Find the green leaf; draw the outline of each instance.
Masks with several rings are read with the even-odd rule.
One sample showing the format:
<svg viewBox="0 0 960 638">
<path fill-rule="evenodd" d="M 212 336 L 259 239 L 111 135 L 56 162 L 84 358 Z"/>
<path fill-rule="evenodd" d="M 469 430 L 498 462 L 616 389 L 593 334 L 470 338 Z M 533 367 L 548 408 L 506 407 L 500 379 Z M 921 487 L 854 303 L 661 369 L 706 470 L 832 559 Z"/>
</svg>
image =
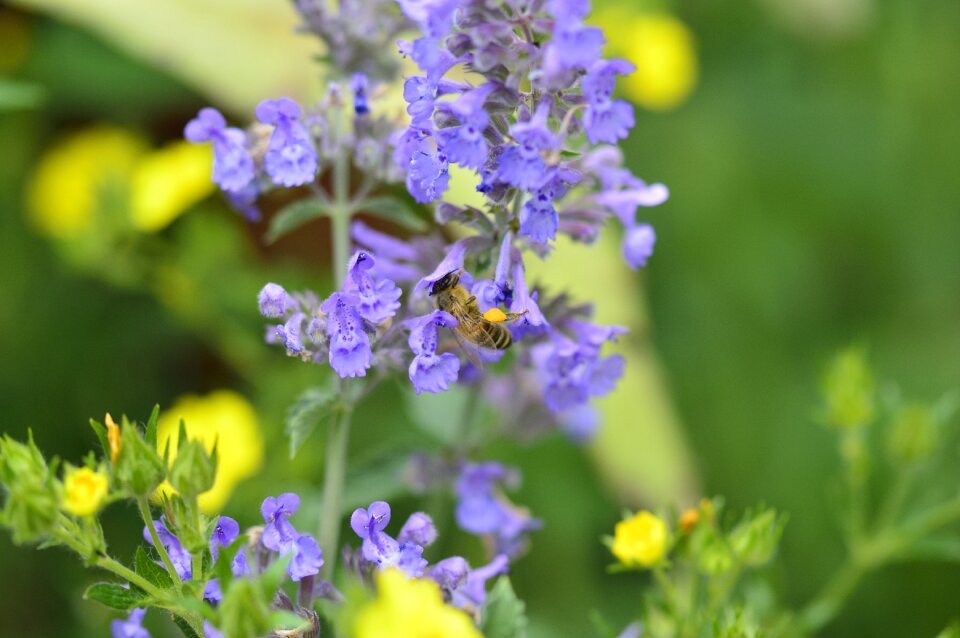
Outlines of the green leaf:
<svg viewBox="0 0 960 638">
<path fill-rule="evenodd" d="M 97 583 L 88 588 L 83 596 L 85 599 L 94 600 L 108 607 L 119 610 L 124 611 L 132 609 L 140 605 L 143 601 L 142 594 L 114 583 Z"/>
<path fill-rule="evenodd" d="M 298 450 L 314 430 L 318 424 L 332 415 L 337 399 L 334 380 L 332 379 L 324 386 L 311 387 L 305 390 L 289 408 L 285 424 L 285 430 L 290 440 L 290 457 L 293 458 Z"/>
<path fill-rule="evenodd" d="M 321 201 L 311 197 L 307 197 L 286 206 L 270 219 L 270 224 L 266 236 L 266 242 L 272 243 L 292 231 L 309 222 L 329 214 L 329 207 Z"/>
<path fill-rule="evenodd" d="M 501 576 L 492 589 L 483 610 L 481 627 L 483 635 L 487 638 L 525 638 L 527 634 L 527 619 L 525 615 L 525 605 L 516 595 L 509 580 L 506 576 Z"/>
<path fill-rule="evenodd" d="M 156 403 L 147 422 L 145 433 L 145 442 L 155 450 L 157 447 L 157 443 L 158 421 L 160 408 L 159 404 Z"/>
<path fill-rule="evenodd" d="M 111 458 L 111 454 L 108 437 L 107 436 L 107 430 L 104 425 L 92 419 L 89 422 L 97 437 L 100 442 L 104 454 L 104 458 L 109 459 Z"/>
<path fill-rule="evenodd" d="M 900 562 L 931 561 L 940 561 L 956 563 L 960 563 L 960 538 L 943 535 L 920 540 L 912 544 L 909 548 L 897 553 L 894 559 Z"/>
<path fill-rule="evenodd" d="M 426 230 L 428 225 L 425 219 L 420 215 L 404 200 L 393 196 L 378 196 L 362 200 L 356 206 L 356 212 L 365 213 L 391 222 L 411 230 L 420 232 Z"/>
<path fill-rule="evenodd" d="M 144 578 L 152 584 L 162 589 L 170 589 L 173 585 L 173 581 L 166 569 L 149 558 L 142 546 L 138 546 L 135 556 L 134 563 L 135 572 Z"/>
<path fill-rule="evenodd" d="M 175 614 L 172 614 L 173 621 L 180 630 L 183 635 L 187 638 L 201 638 L 184 618 Z"/>
</svg>

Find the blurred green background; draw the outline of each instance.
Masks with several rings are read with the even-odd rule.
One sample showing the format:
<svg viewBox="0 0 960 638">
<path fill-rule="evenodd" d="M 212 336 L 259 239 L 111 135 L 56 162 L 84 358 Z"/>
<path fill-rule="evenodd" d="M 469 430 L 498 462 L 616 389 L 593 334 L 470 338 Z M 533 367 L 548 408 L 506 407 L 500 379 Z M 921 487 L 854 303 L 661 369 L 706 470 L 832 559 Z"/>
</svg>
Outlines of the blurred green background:
<svg viewBox="0 0 960 638">
<path fill-rule="evenodd" d="M 602 292 L 647 327 L 628 341 L 665 380 L 690 451 L 668 456 L 683 465 L 692 457 L 695 476 L 662 491 L 613 489 L 602 448 L 586 454 L 557 435 L 531 445 L 504 444 L 489 454 L 522 467 L 525 481 L 513 497 L 547 522 L 513 575 L 518 593 L 528 602 L 535 636 L 587 636 L 591 608 L 624 623 L 636 612 L 642 575 L 606 575 L 610 557 L 597 539 L 610 531 L 622 508 L 691 497 L 698 480 L 704 495 L 722 494 L 736 510 L 760 500 L 790 513 L 780 566 L 771 574 L 786 602 L 802 605 L 836 566 L 842 551 L 830 487 L 838 465 L 833 436 L 815 424 L 818 373 L 830 353 L 852 341 L 866 344 L 881 378 L 898 380 L 907 398 L 930 399 L 960 384 L 960 5 L 950 0 L 761 0 L 735 3 L 680 2 L 669 8 L 693 32 L 701 70 L 692 96 L 674 110 L 637 110 L 638 126 L 624 148 L 635 173 L 671 186 L 672 200 L 649 214 L 658 231 L 657 254 L 643 274 Z M 126 276 L 138 267 L 119 246 L 91 268 L 31 227 L 24 212 L 25 184 L 44 150 L 70 132 L 101 122 L 132 128 L 156 146 L 175 139 L 198 108 L 212 102 L 246 119 L 255 100 L 318 82 L 305 57 L 288 59 L 288 75 L 267 74 L 278 58 L 312 50 L 301 38 L 283 36 L 292 23 L 287 2 L 196 3 L 194 11 L 224 11 L 220 29 L 198 30 L 183 2 L 168 2 L 172 23 L 159 23 L 120 2 L 62 3 L 43 0 L 0 10 L 0 394 L 4 431 L 22 437 L 29 426 L 45 451 L 76 461 L 95 442 L 85 420 L 110 411 L 144 419 L 155 402 L 167 407 L 181 395 L 231 387 L 253 400 L 268 444 L 262 473 L 236 494 L 225 511 L 253 525 L 261 497 L 284 489 L 316 493 L 323 439 L 316 435 L 293 462 L 288 461 L 281 425 L 287 405 L 322 373 L 264 346 L 254 295 L 267 280 L 328 288 L 326 229 L 265 248 L 260 227 L 249 227 L 214 196 L 143 244 L 163 272 Z M 64 551 L 15 548 L 5 533 L 0 536 L 0 636 L 71 637 L 106 635 L 109 613 L 79 596 L 94 577 Z M 861 587 L 827 636 L 933 636 L 959 611 L 960 568 L 932 562 L 885 570 Z M 415 426 L 396 406 L 404 400 L 400 386 L 386 386 L 360 410 L 354 447 L 356 462 L 415 447 Z M 610 415 L 620 448 L 638 450 L 638 462 L 658 455 L 645 407 L 627 396 Z M 108 537 L 120 557 L 129 557 L 140 533 L 132 511 L 110 509 Z M 259 31 L 291 47 L 265 52 L 252 43 L 240 59 L 227 53 L 250 32 L 248 10 L 278 17 Z M 456 549 L 479 561 L 480 546 L 451 532 L 434 557 Z M 370 480 L 347 497 L 358 502 L 391 497 Z M 600 7 L 636 13 L 632 3 L 608 1 Z M 299 520 L 315 520 L 308 505 Z"/>
</svg>

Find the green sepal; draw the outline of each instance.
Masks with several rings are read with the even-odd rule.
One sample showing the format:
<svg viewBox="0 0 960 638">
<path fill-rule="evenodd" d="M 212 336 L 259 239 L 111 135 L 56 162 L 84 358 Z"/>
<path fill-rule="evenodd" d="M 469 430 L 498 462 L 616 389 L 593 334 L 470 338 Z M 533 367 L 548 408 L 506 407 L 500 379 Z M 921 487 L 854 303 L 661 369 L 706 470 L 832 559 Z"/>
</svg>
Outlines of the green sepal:
<svg viewBox="0 0 960 638">
<path fill-rule="evenodd" d="M 93 600 L 111 608 L 123 611 L 127 611 L 136 607 L 141 606 L 144 600 L 142 590 L 133 588 L 129 589 L 115 583 L 96 583 L 87 589 L 83 595 L 84 599 Z"/>
<path fill-rule="evenodd" d="M 108 460 L 111 458 L 111 451 L 107 434 L 106 426 L 91 418 L 89 421 L 90 425 L 98 439 L 101 445 L 103 452 L 104 458 Z"/>
<path fill-rule="evenodd" d="M 166 473 L 166 464 L 157 452 L 155 448 L 148 445 L 138 430 L 125 418 L 123 419 L 120 451 L 116 466 L 116 476 L 118 483 L 136 497 L 149 497 L 164 480 Z"/>
<path fill-rule="evenodd" d="M 181 422 L 181 440 L 169 474 L 169 480 L 172 486 L 186 499 L 190 499 L 212 488 L 216 474 L 216 455 L 207 453 L 202 443 L 198 439 L 186 440 L 183 422 Z"/>
<path fill-rule="evenodd" d="M 145 430 L 145 440 L 148 446 L 155 450 L 157 449 L 158 433 L 158 424 L 160 408 L 159 404 L 155 404 L 148 419 Z"/>
</svg>

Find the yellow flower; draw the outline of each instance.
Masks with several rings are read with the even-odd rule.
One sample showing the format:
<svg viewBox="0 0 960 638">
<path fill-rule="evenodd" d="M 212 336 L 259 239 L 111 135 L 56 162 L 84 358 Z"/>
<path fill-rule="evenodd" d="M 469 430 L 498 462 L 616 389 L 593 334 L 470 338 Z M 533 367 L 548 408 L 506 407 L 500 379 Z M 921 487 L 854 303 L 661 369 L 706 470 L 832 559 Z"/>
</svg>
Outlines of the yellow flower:
<svg viewBox="0 0 960 638">
<path fill-rule="evenodd" d="M 180 419 L 184 421 L 188 437 L 202 440 L 207 450 L 211 450 L 216 441 L 218 449 L 218 465 L 213 489 L 199 495 L 199 505 L 205 513 L 218 513 L 226 502 L 239 482 L 255 474 L 262 466 L 264 455 L 264 446 L 256 414 L 252 405 L 241 395 L 231 390 L 219 390 L 204 396 L 190 395 L 182 397 L 169 409 L 162 413 L 158 425 L 158 449 L 162 453 L 169 441 L 172 460 L 176 455 Z M 173 489 L 166 483 L 158 490 L 172 494 Z"/>
<path fill-rule="evenodd" d="M 598 14 L 597 21 L 604 29 L 613 53 L 626 58 L 636 65 L 637 70 L 622 81 L 624 92 L 633 101 L 649 110 L 668 110 L 676 108 L 686 101 L 696 84 L 699 71 L 694 38 L 688 27 L 679 19 L 666 13 L 642 13 L 638 15 L 630 15 L 621 10 L 612 10 Z"/>
<path fill-rule="evenodd" d="M 60 238 L 74 237 L 88 231 L 102 232 L 117 222 L 144 232 L 153 232 L 163 229 L 189 208 L 209 195 L 215 188 L 211 180 L 212 152 L 210 145 L 196 145 L 180 140 L 152 152 L 139 135 L 124 129 L 108 126 L 97 126 L 72 135 L 56 144 L 43 155 L 35 169 L 27 189 L 28 210 L 34 225 L 44 234 Z"/>
<path fill-rule="evenodd" d="M 662 519 L 647 511 L 642 511 L 630 518 L 616 524 L 614 541 L 611 549 L 613 553 L 621 563 L 628 567 L 651 567 L 660 561 L 664 556 L 668 547 L 669 537 L 667 525 Z"/>
<path fill-rule="evenodd" d="M 146 145 L 140 137 L 126 130 L 109 126 L 97 126 L 72 135 L 56 144 L 42 156 L 27 186 L 27 202 L 31 221 L 44 234 L 61 238 L 75 236 L 89 229 L 97 215 L 103 212 L 105 202 L 118 200 L 123 202 L 127 196 L 127 187 L 135 163 L 146 150 Z"/>
<path fill-rule="evenodd" d="M 108 412 L 105 417 L 105 423 L 107 431 L 107 438 L 110 450 L 111 463 L 115 464 L 119 455 L 121 443 L 121 433 L 120 428 L 114 421 Z"/>
<path fill-rule="evenodd" d="M 212 146 L 207 144 L 199 145 L 179 140 L 143 157 L 136 165 L 132 177 L 131 212 L 133 227 L 146 232 L 153 232 L 164 228 L 186 210 L 212 193 L 215 187 L 211 179 L 212 163 Z"/>
<path fill-rule="evenodd" d="M 77 468 L 68 467 L 64 479 L 64 492 L 62 502 L 63 509 L 69 513 L 78 516 L 86 516 L 94 514 L 98 511 L 108 491 L 108 477 L 104 473 L 93 470 L 87 467 Z"/>
<path fill-rule="evenodd" d="M 377 585 L 378 597 L 360 610 L 353 626 L 353 638 L 380 638 L 387 635 L 393 638 L 483 638 L 466 613 L 444 603 L 438 586 L 432 581 L 421 579 L 409 579 L 396 568 L 377 573 Z"/>
</svg>

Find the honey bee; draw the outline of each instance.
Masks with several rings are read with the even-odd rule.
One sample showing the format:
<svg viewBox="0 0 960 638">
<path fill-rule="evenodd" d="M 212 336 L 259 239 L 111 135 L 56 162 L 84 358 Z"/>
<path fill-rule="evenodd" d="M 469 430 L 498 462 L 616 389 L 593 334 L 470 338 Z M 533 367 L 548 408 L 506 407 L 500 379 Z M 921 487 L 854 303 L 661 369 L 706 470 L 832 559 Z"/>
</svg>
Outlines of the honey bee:
<svg viewBox="0 0 960 638">
<path fill-rule="evenodd" d="M 512 344 L 511 332 L 502 324 L 516 319 L 526 313 L 504 313 L 498 309 L 492 309 L 486 313 L 482 313 L 476 301 L 476 297 L 460 284 L 460 271 L 452 271 L 435 282 L 431 287 L 430 295 L 436 297 L 436 306 L 441 310 L 449 313 L 459 322 L 454 332 L 462 346 L 466 342 L 478 347 L 496 350 L 504 350 Z M 470 355 L 470 349 L 464 349 Z"/>
</svg>

